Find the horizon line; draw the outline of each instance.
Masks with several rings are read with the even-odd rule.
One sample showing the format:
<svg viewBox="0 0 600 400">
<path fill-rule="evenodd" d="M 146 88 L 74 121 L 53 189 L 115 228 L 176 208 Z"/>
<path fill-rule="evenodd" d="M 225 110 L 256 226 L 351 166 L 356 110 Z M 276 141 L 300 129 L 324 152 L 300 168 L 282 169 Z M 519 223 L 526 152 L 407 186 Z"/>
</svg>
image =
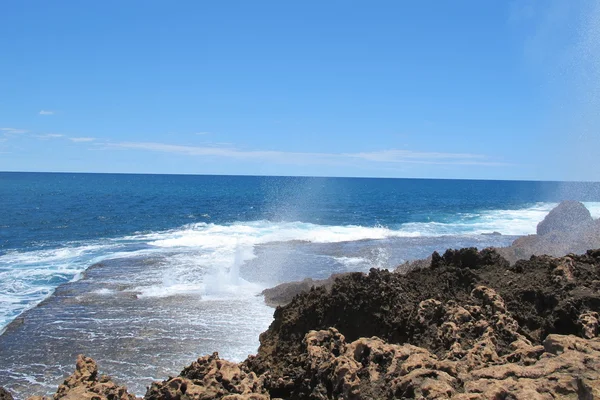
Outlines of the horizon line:
<svg viewBox="0 0 600 400">
<path fill-rule="evenodd" d="M 221 176 L 226 177 L 262 177 L 285 178 L 315 178 L 336 179 L 340 178 L 344 179 L 383 179 L 414 180 L 436 180 L 459 181 L 521 182 L 560 183 L 593 183 L 598 184 L 600 181 L 582 180 L 547 180 L 541 179 L 537 180 L 531 179 L 496 179 L 474 178 L 447 178 L 425 177 L 393 177 L 371 176 L 338 176 L 316 175 L 297 175 L 243 174 L 221 174 L 199 173 L 166 173 L 144 172 L 113 172 L 65 171 L 28 171 L 0 170 L 0 174 L 4 173 L 27 174 L 25 173 L 40 174 L 86 174 L 90 175 L 94 174 L 101 175 L 147 175 L 170 176 L 206 176 L 217 177 Z"/>
</svg>

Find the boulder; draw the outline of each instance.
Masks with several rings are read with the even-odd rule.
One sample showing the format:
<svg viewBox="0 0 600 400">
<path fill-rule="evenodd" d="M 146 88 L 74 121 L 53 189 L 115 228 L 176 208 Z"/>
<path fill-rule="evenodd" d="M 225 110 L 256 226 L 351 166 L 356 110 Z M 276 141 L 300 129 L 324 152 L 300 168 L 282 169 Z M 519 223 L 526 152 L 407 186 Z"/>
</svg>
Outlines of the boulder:
<svg viewBox="0 0 600 400">
<path fill-rule="evenodd" d="M 578 231 L 594 222 L 589 211 L 581 202 L 568 200 L 561 202 L 558 206 L 551 210 L 549 214 L 537 226 L 537 235 L 545 235 L 551 232 L 556 231 L 570 234 L 574 231 Z"/>
</svg>

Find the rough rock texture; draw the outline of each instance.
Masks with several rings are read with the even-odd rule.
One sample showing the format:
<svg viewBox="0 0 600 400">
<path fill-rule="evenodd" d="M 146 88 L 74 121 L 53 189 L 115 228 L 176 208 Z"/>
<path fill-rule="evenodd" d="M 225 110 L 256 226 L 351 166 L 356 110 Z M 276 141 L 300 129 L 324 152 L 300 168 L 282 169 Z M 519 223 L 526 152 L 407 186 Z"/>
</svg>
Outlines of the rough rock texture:
<svg viewBox="0 0 600 400">
<path fill-rule="evenodd" d="M 76 369 L 74 373 L 66 379 L 58 388 L 52 399 L 56 400 L 60 399 L 65 400 L 136 400 L 135 396 L 128 393 L 126 387 L 115 384 L 110 377 L 103 375 L 99 376 L 98 369 L 95 361 L 91 358 L 79 355 L 76 362 Z M 49 400 L 48 398 L 36 396 L 28 400 Z"/>
<path fill-rule="evenodd" d="M 13 400 L 13 396 L 5 389 L 1 387 L 0 388 L 0 400 Z"/>
<path fill-rule="evenodd" d="M 579 392 L 594 393 L 598 367 L 598 312 L 600 308 L 600 251 L 591 251 L 581 256 L 571 255 L 561 258 L 535 257 L 512 266 L 492 250 L 461 249 L 432 255 L 431 269 L 414 270 L 403 275 L 373 269 L 368 275 L 355 273 L 337 279 L 330 290 L 315 288 L 275 311 L 275 319 L 269 330 L 261 335 L 261 346 L 256 357 L 250 357 L 245 363 L 248 369 L 264 376 L 264 385 L 272 396 L 294 399 L 364 398 L 492 398 L 514 393 L 540 398 L 577 396 Z M 406 374 L 389 371 L 389 352 L 377 357 L 371 366 L 361 357 L 348 358 L 346 337 L 353 347 L 376 336 L 368 342 L 395 349 L 394 353 L 412 351 L 398 368 L 407 368 Z M 373 374 L 350 368 L 355 363 L 379 372 L 383 381 L 373 382 Z M 409 360 L 422 359 L 420 367 L 412 369 L 405 363 Z M 320 357 L 315 349 L 329 349 L 330 355 Z M 556 342 L 570 351 L 566 352 L 549 345 Z M 351 394 L 356 390 L 361 394 L 358 398 Z"/>
<path fill-rule="evenodd" d="M 545 235 L 551 232 L 555 232 L 570 233 L 575 230 L 578 230 L 593 222 L 593 219 L 588 209 L 581 203 L 577 201 L 563 201 L 548 214 L 537 226 L 537 235 Z"/>
<path fill-rule="evenodd" d="M 270 399 L 263 386 L 262 378 L 259 379 L 255 373 L 242 370 L 242 366 L 219 358 L 217 352 L 211 355 L 202 357 L 184 369 L 178 377 L 170 378 L 166 381 L 153 383 L 146 393 L 145 399 L 151 400 L 168 399 L 200 399 L 253 400 L 265 400 Z"/>
<path fill-rule="evenodd" d="M 404 275 L 373 269 L 369 274 L 353 273 L 337 278 L 329 290 L 319 287 L 298 295 L 287 305 L 276 309 L 273 323 L 260 337 L 261 345 L 257 354 L 238 364 L 220 360 L 217 354 L 200 358 L 175 377 L 151 385 L 145 399 L 243 400 L 418 399 L 600 399 L 600 250 L 557 258 L 541 256 L 511 264 L 492 249 L 480 251 L 470 248 L 433 254 L 429 267 L 410 271 Z M 120 389 L 108 380 L 97 379 L 97 370 L 93 361 L 80 357 L 76 373 L 62 384 L 55 398 L 130 399 L 124 390 L 111 397 L 105 388 Z"/>
</svg>

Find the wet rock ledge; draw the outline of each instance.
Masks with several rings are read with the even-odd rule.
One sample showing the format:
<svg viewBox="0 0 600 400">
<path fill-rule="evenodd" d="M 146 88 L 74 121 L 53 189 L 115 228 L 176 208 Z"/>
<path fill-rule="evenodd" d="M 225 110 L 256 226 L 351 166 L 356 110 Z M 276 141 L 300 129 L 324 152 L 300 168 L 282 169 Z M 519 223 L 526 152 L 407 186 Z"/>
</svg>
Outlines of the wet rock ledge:
<svg viewBox="0 0 600 400">
<path fill-rule="evenodd" d="M 260 400 L 275 399 L 511 399 L 600 399 L 600 250 L 591 250 L 582 255 L 571 254 L 563 257 L 537 256 L 511 264 L 494 250 L 461 249 L 432 254 L 430 266 L 412 270 L 403 275 L 374 269 L 368 274 L 354 273 L 336 278 L 329 288 L 319 287 L 295 296 L 290 303 L 275 310 L 273 323 L 260 337 L 261 344 L 257 354 L 238 364 L 219 359 L 216 353 L 199 358 L 175 377 L 153 383 L 148 389 L 144 399 Z M 53 399 L 129 400 L 136 398 L 108 377 L 100 375 L 94 360 L 79 356 L 75 373 L 59 387 Z M 11 397 L 0 392 L 0 399 Z"/>
</svg>

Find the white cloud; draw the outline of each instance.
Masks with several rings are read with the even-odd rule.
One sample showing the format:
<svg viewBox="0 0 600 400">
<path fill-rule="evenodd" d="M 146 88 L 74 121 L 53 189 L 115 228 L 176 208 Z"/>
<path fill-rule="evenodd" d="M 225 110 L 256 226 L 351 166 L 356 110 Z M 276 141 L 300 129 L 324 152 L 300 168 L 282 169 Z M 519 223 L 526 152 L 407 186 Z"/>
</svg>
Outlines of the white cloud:
<svg viewBox="0 0 600 400">
<path fill-rule="evenodd" d="M 37 135 L 35 136 L 42 139 L 46 139 L 61 138 L 65 136 L 62 134 L 42 134 L 41 135 Z"/>
<path fill-rule="evenodd" d="M 199 135 L 207 135 L 212 133 L 210 132 L 197 132 L 194 134 Z"/>
<path fill-rule="evenodd" d="M 74 142 L 91 142 L 96 140 L 96 138 L 88 137 L 72 137 L 68 139 Z"/>
<path fill-rule="evenodd" d="M 390 149 L 373 152 L 366 152 L 343 154 L 349 157 L 359 158 L 371 161 L 384 162 L 399 162 L 422 161 L 465 160 L 482 160 L 486 157 L 478 154 L 460 153 L 421 152 L 402 150 Z"/>
<path fill-rule="evenodd" d="M 39 113 L 39 115 L 46 115 L 44 116 L 54 115 L 55 113 L 54 111 L 48 110 L 40 110 Z"/>
<path fill-rule="evenodd" d="M 361 161 L 384 164 L 402 163 L 421 164 L 457 165 L 504 166 L 511 164 L 490 161 L 486 156 L 478 154 L 458 153 L 423 152 L 391 149 L 373 152 L 345 153 L 327 153 L 293 152 L 265 150 L 246 150 L 229 147 L 189 146 L 150 142 L 123 142 L 119 143 L 105 143 L 106 148 L 116 148 L 162 152 L 188 155 L 193 156 L 212 156 L 238 159 L 268 161 L 286 164 L 349 164 Z"/>
<path fill-rule="evenodd" d="M 27 133 L 28 131 L 29 130 L 10 128 L 0 128 L 0 132 L 2 132 L 5 134 L 18 134 Z"/>
</svg>

